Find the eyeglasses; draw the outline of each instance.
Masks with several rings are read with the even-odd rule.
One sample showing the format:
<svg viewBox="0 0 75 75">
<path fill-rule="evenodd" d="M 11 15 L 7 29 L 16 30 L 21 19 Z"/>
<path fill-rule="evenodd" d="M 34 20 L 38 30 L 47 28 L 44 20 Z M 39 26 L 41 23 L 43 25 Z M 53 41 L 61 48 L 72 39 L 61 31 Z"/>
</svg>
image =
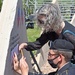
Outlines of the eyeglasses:
<svg viewBox="0 0 75 75">
<path fill-rule="evenodd" d="M 57 54 L 51 54 L 49 51 L 48 56 L 52 57 L 51 56 L 59 55 Z"/>
</svg>

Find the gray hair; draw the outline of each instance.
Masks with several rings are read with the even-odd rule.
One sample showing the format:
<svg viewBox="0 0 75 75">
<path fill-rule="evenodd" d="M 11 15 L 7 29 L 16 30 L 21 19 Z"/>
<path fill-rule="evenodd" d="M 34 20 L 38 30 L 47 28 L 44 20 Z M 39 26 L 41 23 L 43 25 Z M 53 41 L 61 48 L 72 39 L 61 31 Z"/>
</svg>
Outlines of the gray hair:
<svg viewBox="0 0 75 75">
<path fill-rule="evenodd" d="M 71 60 L 73 53 L 72 55 L 72 51 L 68 51 L 70 50 L 66 51 L 62 50 L 58 51 L 59 50 L 53 50 L 53 52 L 55 52 L 57 54 L 61 54 L 65 57 L 65 61 L 68 62 Z"/>
<path fill-rule="evenodd" d="M 43 5 L 38 11 L 37 13 L 37 17 L 41 15 L 46 15 L 47 18 L 46 18 L 46 21 L 44 25 L 38 25 L 42 27 L 45 28 L 46 30 L 49 31 L 52 27 L 53 31 L 57 31 L 59 28 L 61 28 L 61 24 L 63 20 L 62 20 L 62 17 L 59 9 L 57 5 L 50 3 L 50 4 Z M 47 29 L 46 29 L 46 26 L 47 26 Z M 38 18 L 37 19 L 38 19 Z"/>
</svg>

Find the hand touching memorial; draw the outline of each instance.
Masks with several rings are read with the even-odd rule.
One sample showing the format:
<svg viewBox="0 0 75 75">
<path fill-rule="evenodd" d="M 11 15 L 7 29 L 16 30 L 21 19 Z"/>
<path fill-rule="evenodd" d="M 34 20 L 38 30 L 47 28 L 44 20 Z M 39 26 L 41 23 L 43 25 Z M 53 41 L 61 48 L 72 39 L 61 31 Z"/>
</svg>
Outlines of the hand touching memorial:
<svg viewBox="0 0 75 75">
<path fill-rule="evenodd" d="M 23 43 L 19 45 L 19 51 L 23 50 L 27 45 L 27 43 Z"/>
<path fill-rule="evenodd" d="M 29 68 L 27 62 L 26 61 L 26 57 L 25 59 L 23 55 L 19 61 L 18 62 L 18 58 L 16 54 L 17 53 L 14 53 L 13 60 L 13 67 L 16 72 L 22 75 L 28 75 Z"/>
</svg>

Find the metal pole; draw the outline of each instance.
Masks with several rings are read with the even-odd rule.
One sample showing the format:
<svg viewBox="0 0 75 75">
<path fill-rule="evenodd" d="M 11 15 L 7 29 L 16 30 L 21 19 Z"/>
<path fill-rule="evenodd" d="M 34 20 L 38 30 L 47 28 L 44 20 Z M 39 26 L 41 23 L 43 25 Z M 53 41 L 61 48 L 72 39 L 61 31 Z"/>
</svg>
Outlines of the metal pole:
<svg viewBox="0 0 75 75">
<path fill-rule="evenodd" d="M 36 65 L 40 73 L 42 73 L 36 60 L 31 50 L 30 53 L 32 57 L 32 58 Z"/>
</svg>

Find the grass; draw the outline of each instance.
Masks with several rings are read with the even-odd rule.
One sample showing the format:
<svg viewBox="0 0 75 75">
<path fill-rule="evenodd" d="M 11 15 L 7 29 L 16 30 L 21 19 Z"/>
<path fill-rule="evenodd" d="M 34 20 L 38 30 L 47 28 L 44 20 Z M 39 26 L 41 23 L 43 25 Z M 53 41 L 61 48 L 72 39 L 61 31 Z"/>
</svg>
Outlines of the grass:
<svg viewBox="0 0 75 75">
<path fill-rule="evenodd" d="M 41 29 L 39 28 L 35 25 L 34 24 L 34 29 L 27 29 L 27 37 L 29 42 L 32 42 L 36 40 L 40 35 Z M 36 51 L 32 51 L 35 56 L 37 52 L 37 51 L 36 49 Z"/>
<path fill-rule="evenodd" d="M 27 37 L 29 42 L 32 42 L 36 40 L 36 37 L 37 39 L 40 35 L 40 31 L 41 32 L 40 28 L 39 28 L 35 25 L 34 24 L 34 29 L 27 29 Z"/>
</svg>

